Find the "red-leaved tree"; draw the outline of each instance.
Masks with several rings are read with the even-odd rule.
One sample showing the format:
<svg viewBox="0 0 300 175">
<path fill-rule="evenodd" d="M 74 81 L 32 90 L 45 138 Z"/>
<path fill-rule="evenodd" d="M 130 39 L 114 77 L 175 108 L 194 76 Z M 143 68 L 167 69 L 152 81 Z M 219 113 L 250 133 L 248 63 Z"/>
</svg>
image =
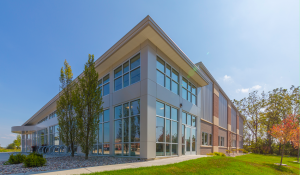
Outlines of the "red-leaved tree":
<svg viewBox="0 0 300 175">
<path fill-rule="evenodd" d="M 297 161 L 299 164 L 299 141 L 300 133 L 299 118 L 300 116 L 298 115 L 294 115 L 296 114 L 290 116 L 294 117 L 293 118 L 295 124 L 294 127 L 296 128 L 294 128 L 291 140 L 292 144 L 295 149 L 297 149 L 298 152 L 297 157 Z"/>
<path fill-rule="evenodd" d="M 295 121 L 295 117 L 294 115 L 290 115 L 280 122 L 280 124 L 273 125 L 269 132 L 275 138 L 283 145 L 282 150 L 281 160 L 280 165 L 281 167 L 285 148 L 285 144 L 289 142 L 291 142 L 295 135 L 295 130 L 296 130 L 298 126 L 297 121 Z"/>
</svg>

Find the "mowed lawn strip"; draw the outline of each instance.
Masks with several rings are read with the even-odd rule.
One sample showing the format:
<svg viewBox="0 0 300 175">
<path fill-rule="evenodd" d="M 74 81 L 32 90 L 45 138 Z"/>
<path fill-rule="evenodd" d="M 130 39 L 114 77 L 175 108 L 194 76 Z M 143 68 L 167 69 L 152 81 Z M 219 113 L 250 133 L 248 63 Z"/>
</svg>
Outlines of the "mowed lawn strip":
<svg viewBox="0 0 300 175">
<path fill-rule="evenodd" d="M 297 159 L 293 157 L 284 157 L 283 162 L 289 166 L 287 167 L 280 167 L 273 164 L 280 162 L 280 156 L 271 156 L 252 154 L 240 156 L 234 157 L 209 157 L 196 159 L 168 165 L 147 167 L 136 168 L 120 170 L 100 172 L 88 174 L 91 175 L 114 174 L 157 174 L 161 175 L 170 174 L 217 174 L 221 175 L 244 174 L 248 175 L 259 174 L 267 175 L 270 174 L 299 174 L 299 164 L 292 162 Z"/>
</svg>

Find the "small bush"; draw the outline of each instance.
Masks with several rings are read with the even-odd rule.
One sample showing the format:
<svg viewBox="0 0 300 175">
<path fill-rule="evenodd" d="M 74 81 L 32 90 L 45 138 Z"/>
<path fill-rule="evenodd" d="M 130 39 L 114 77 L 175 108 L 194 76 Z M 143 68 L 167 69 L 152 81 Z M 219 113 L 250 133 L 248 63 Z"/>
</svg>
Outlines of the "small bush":
<svg viewBox="0 0 300 175">
<path fill-rule="evenodd" d="M 33 152 L 31 153 L 27 156 L 31 155 L 35 155 L 43 158 L 43 154 L 40 154 L 36 152 Z"/>
<path fill-rule="evenodd" d="M 227 156 L 223 153 L 219 152 L 215 152 L 213 153 L 207 153 L 207 155 L 218 156 Z"/>
<path fill-rule="evenodd" d="M 232 153 L 232 151 L 230 150 L 226 150 L 226 153 Z"/>
<path fill-rule="evenodd" d="M 11 154 L 8 160 L 8 163 L 11 164 L 17 164 L 21 163 L 25 160 L 26 156 L 22 154 L 18 153 L 20 154 L 13 155 L 15 154 Z"/>
<path fill-rule="evenodd" d="M 27 167 L 37 167 L 44 166 L 46 163 L 46 159 L 42 156 L 39 155 L 41 154 L 31 154 L 27 156 L 24 161 L 24 166 Z"/>
</svg>

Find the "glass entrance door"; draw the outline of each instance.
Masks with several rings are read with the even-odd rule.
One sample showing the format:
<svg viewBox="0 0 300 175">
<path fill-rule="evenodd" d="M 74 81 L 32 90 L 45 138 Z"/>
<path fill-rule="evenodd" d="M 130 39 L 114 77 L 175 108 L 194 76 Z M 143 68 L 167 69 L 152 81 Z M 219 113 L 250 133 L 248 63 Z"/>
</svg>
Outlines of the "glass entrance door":
<svg viewBox="0 0 300 175">
<path fill-rule="evenodd" d="M 191 127 L 187 126 L 184 128 L 186 128 L 185 137 L 185 147 L 186 145 L 185 155 L 196 155 L 196 128 Z"/>
</svg>

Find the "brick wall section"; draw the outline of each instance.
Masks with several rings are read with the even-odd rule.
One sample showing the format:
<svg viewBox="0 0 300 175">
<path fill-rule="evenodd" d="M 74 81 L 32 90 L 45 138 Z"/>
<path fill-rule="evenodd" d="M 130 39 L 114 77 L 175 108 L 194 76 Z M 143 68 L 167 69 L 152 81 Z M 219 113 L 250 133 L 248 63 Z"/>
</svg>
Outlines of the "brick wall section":
<svg viewBox="0 0 300 175">
<path fill-rule="evenodd" d="M 219 117 L 219 97 L 215 94 L 213 94 L 213 116 L 217 117 L 218 119 Z"/>
<path fill-rule="evenodd" d="M 227 108 L 227 121 L 228 119 L 227 124 L 231 124 L 231 109 L 228 105 Z M 229 142 L 229 136 L 231 132 L 230 131 L 228 127 L 227 130 L 228 128 L 227 135 L 227 144 L 228 142 L 227 146 L 229 149 L 229 144 L 232 144 L 230 143 Z M 228 103 L 229 105 L 229 102 Z"/>
<path fill-rule="evenodd" d="M 215 125 L 213 127 L 213 146 L 218 146 L 218 139 L 219 133 L 218 135 L 219 127 Z"/>
<path fill-rule="evenodd" d="M 211 153 L 212 151 L 212 147 L 201 147 L 200 151 L 200 155 L 207 155 L 207 153 Z"/>
<path fill-rule="evenodd" d="M 227 148 L 221 147 L 219 147 L 219 152 L 226 153 Z"/>
<path fill-rule="evenodd" d="M 202 120 L 201 121 L 201 134 L 200 132 L 201 136 L 200 138 L 201 140 L 201 144 L 202 142 L 202 132 L 205 132 L 210 134 L 214 133 L 211 131 L 213 131 L 212 126 L 213 125 Z"/>
</svg>

